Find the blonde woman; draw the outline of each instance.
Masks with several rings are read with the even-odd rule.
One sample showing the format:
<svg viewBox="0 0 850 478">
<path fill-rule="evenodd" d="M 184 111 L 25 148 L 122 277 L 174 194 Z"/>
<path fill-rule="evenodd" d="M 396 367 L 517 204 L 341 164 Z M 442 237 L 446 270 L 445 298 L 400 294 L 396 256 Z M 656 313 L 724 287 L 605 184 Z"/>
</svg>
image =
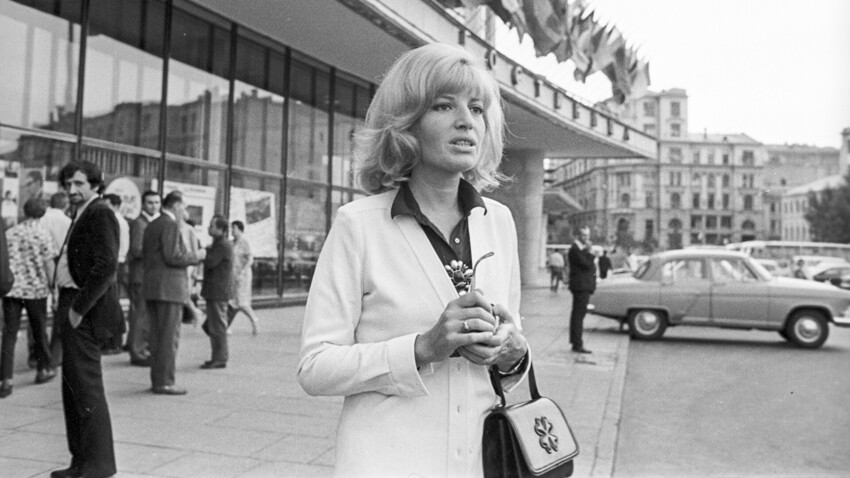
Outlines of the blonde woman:
<svg viewBox="0 0 850 478">
<path fill-rule="evenodd" d="M 459 47 L 433 43 L 406 53 L 389 69 L 368 111 L 365 128 L 356 138 L 360 185 L 372 196 L 341 206 L 321 252 L 306 307 L 298 374 L 301 385 L 311 395 L 345 395 L 337 437 L 335 464 L 338 476 L 482 476 L 481 452 L 483 419 L 496 400 L 488 375 L 488 366 L 496 365 L 507 390 L 519 383 L 528 367 L 528 347 L 519 325 L 520 284 L 515 224 L 507 207 L 480 196 L 478 190 L 498 186 L 503 143 L 503 116 L 497 83 L 480 60 Z M 493 255 L 479 263 L 472 288 L 473 262 L 492 251 Z"/>
</svg>

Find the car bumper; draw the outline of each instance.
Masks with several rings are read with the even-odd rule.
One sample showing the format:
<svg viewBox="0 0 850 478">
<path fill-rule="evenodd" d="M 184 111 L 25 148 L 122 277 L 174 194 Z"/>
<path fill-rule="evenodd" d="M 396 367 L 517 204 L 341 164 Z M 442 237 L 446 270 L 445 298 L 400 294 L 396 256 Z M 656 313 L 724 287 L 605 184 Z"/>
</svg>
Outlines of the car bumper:
<svg viewBox="0 0 850 478">
<path fill-rule="evenodd" d="M 833 319 L 834 324 L 837 326 L 844 327 L 850 327 L 850 314 L 845 313 L 845 315 L 843 316 L 835 316 Z"/>
</svg>

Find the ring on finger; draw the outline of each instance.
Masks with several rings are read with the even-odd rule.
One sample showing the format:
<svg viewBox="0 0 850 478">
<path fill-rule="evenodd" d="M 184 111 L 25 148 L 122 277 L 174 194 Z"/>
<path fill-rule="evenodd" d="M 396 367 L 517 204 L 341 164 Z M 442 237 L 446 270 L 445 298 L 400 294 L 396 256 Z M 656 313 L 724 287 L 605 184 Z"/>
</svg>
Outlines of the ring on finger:
<svg viewBox="0 0 850 478">
<path fill-rule="evenodd" d="M 464 332 L 469 332 L 470 330 L 468 322 L 468 320 L 464 320 L 463 322 L 463 326 L 462 327 Z"/>
</svg>

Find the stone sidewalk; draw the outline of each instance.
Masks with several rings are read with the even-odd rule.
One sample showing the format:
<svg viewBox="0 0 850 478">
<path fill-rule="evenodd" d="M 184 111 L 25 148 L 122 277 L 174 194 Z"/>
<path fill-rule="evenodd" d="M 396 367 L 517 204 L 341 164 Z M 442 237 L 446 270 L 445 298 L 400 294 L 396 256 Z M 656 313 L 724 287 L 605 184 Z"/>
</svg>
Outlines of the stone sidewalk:
<svg viewBox="0 0 850 478">
<path fill-rule="evenodd" d="M 343 399 L 307 396 L 295 380 L 303 306 L 281 308 L 259 310 L 261 332 L 253 337 L 246 317 L 239 316 L 230 337 L 231 359 L 227 369 L 206 371 L 197 367 L 209 357 L 209 341 L 199 327 L 183 326 L 178 359 L 177 381 L 190 392 L 180 397 L 151 395 L 148 369 L 130 366 L 127 354 L 103 357 L 104 373 L 111 414 L 120 477 L 300 477 L 329 476 L 332 470 L 335 427 Z M 587 316 L 585 342 L 594 353 L 586 357 L 569 352 L 567 326 L 571 297 L 566 289 L 556 293 L 544 288 L 524 288 L 522 310 L 525 331 L 531 345 L 540 391 L 561 405 L 582 449 L 575 463 L 575 477 L 606 477 L 612 474 L 629 339 L 611 320 Z M 18 340 L 14 394 L 0 401 L 0 477 L 47 477 L 52 470 L 66 467 L 70 460 L 65 439 L 59 381 L 34 386 L 34 372 L 25 368 L 26 337 L 21 333 Z M 528 388 L 522 385 L 509 396 L 511 402 L 528 398 Z"/>
</svg>

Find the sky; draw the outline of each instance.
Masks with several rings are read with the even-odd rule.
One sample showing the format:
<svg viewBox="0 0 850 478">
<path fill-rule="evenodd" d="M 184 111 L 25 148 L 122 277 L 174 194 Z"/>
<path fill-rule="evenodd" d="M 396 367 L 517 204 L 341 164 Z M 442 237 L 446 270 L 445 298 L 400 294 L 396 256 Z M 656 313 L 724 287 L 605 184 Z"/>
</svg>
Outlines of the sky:
<svg viewBox="0 0 850 478">
<path fill-rule="evenodd" d="M 850 0 L 587 0 L 600 17 L 617 26 L 629 43 L 638 47 L 639 54 L 649 60 L 652 92 L 681 87 L 688 93 L 689 131 L 695 133 L 744 133 L 765 144 L 805 144 L 840 148 L 842 129 L 850 127 Z M 611 97 L 610 83 L 602 72 L 592 75 L 584 85 L 572 79 L 572 62 L 558 64 L 552 55 L 537 59 L 528 35 L 516 46 L 517 32 L 501 30 L 496 38 L 499 49 L 529 68 L 591 103 Z"/>
</svg>

